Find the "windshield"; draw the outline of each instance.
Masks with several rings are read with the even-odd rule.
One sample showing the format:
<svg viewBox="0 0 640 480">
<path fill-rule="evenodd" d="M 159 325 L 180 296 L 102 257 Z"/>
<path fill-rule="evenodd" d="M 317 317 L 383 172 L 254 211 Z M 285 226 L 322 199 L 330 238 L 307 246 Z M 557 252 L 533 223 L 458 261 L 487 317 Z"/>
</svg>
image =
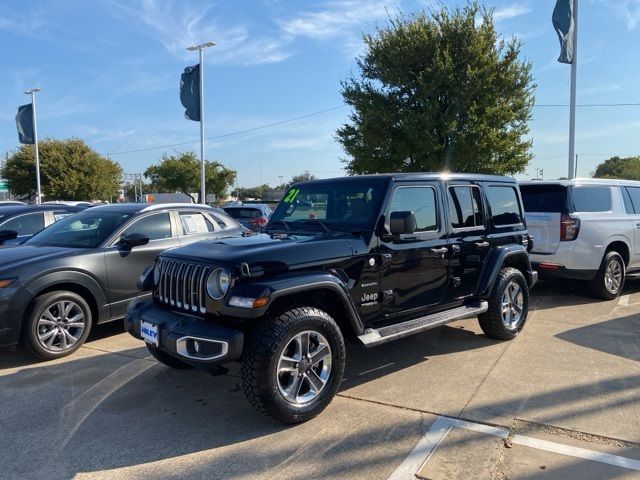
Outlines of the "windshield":
<svg viewBox="0 0 640 480">
<path fill-rule="evenodd" d="M 68 217 L 64 218 L 33 236 L 25 243 L 31 245 L 45 245 L 52 246 L 93 248 L 99 245 L 131 216 L 131 213 L 126 213 L 97 209 L 89 209 Z"/>
<path fill-rule="evenodd" d="M 307 229 L 322 230 L 344 227 L 353 228 L 372 228 L 377 216 L 384 193 L 385 185 L 383 181 L 372 182 L 356 181 L 352 182 L 334 182 L 301 184 L 291 187 L 286 193 L 271 217 L 267 227 L 277 227 L 279 222 L 285 222 L 288 228 L 298 227 Z"/>
</svg>

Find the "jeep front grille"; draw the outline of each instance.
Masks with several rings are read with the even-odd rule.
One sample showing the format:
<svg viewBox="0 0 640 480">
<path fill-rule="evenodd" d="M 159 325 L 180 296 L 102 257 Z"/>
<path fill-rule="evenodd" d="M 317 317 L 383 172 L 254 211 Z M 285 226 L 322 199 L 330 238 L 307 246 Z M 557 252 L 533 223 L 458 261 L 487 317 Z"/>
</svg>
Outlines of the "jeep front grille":
<svg viewBox="0 0 640 480">
<path fill-rule="evenodd" d="M 206 266 L 174 260 L 159 258 L 156 263 L 155 267 L 159 273 L 158 280 L 155 291 L 155 297 L 159 302 L 168 306 L 190 312 L 202 314 L 206 312 L 205 302 L 206 288 L 206 281 L 212 268 Z"/>
</svg>

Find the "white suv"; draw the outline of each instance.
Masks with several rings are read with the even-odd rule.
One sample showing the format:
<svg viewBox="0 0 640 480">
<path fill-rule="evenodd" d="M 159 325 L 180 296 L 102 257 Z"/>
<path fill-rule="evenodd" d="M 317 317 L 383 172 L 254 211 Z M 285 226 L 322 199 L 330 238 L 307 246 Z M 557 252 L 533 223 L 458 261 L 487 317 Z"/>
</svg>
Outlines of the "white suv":
<svg viewBox="0 0 640 480">
<path fill-rule="evenodd" d="M 640 270 L 640 182 L 621 180 L 593 179 L 577 179 L 569 181 L 544 181 L 524 182 L 520 184 L 528 230 L 533 237 L 533 246 L 530 257 L 533 268 L 538 270 L 541 278 L 567 278 L 588 281 L 594 295 L 606 299 L 612 299 L 618 296 L 623 289 L 626 273 L 633 270 Z"/>
</svg>

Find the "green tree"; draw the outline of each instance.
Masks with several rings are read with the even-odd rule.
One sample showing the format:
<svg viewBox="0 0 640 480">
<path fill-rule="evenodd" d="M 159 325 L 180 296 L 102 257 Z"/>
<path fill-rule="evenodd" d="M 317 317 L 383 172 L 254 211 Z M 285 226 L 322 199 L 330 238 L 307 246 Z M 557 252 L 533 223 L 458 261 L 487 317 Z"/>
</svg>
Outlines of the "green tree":
<svg viewBox="0 0 640 480">
<path fill-rule="evenodd" d="M 640 158 L 639 156 L 623 158 L 617 156 L 613 156 L 598 165 L 595 172 L 594 177 L 599 178 L 627 179 L 634 180 L 640 180 Z"/>
<path fill-rule="evenodd" d="M 465 6 L 390 17 L 388 26 L 377 29 L 373 35 L 364 35 L 365 52 L 357 61 L 359 76 L 353 76 L 342 82 L 342 94 L 345 101 L 353 110 L 349 122 L 337 130 L 337 138 L 351 159 L 345 160 L 348 171 L 353 174 L 402 171 L 451 171 L 508 174 L 522 172 L 532 157 L 530 150 L 532 142 L 526 139 L 534 98 L 530 63 L 520 59 L 521 43 L 515 38 L 506 40 L 498 35 L 494 27 L 493 10 L 481 6 L 476 2 L 470 2 Z"/>
<path fill-rule="evenodd" d="M 183 152 L 173 155 L 163 154 L 158 164 L 150 166 L 145 170 L 144 174 L 159 191 L 172 193 L 181 192 L 190 196 L 195 203 L 196 198 L 193 192 L 198 192 L 200 188 L 200 161 L 194 152 Z M 235 179 L 235 172 L 216 162 L 205 161 L 206 194 L 215 194 L 219 200 L 226 195 L 227 188 L 232 185 Z"/>
<path fill-rule="evenodd" d="M 298 174 L 293 176 L 290 182 L 290 184 L 309 181 L 316 180 L 317 178 L 316 176 L 312 174 L 308 171 L 303 172 L 305 173 Z"/>
<path fill-rule="evenodd" d="M 262 185 L 253 187 L 239 187 L 236 193 L 235 189 L 230 193 L 234 196 L 238 196 L 240 200 L 253 199 L 261 199 L 265 192 L 269 191 L 271 188 L 267 183 Z"/>
<path fill-rule="evenodd" d="M 119 164 L 95 152 L 83 140 L 72 138 L 67 140 L 45 139 L 39 142 L 39 150 L 41 185 L 43 195 L 46 200 L 108 200 L 118 192 L 122 170 Z M 0 173 L 7 181 L 10 190 L 15 196 L 36 199 L 36 174 L 33 145 L 21 145 L 19 149 L 12 153 L 2 167 Z"/>
</svg>

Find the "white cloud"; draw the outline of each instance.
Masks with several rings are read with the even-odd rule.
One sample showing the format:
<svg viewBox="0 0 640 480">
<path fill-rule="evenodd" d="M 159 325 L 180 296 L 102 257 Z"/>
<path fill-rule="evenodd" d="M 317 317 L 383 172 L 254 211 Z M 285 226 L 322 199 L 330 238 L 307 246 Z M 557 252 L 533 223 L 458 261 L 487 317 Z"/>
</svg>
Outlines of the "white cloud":
<svg viewBox="0 0 640 480">
<path fill-rule="evenodd" d="M 168 52 L 181 58 L 193 58 L 193 54 L 184 50 L 188 46 L 212 40 L 221 40 L 215 48 L 215 55 L 209 55 L 207 62 L 217 64 L 250 65 L 274 63 L 282 61 L 291 56 L 286 49 L 286 43 L 277 37 L 268 37 L 252 33 L 247 25 L 223 25 L 212 12 L 214 4 L 210 3 L 205 7 L 201 2 L 193 5 L 185 1 L 138 0 L 134 2 L 119 0 L 108 0 L 111 7 L 110 11 L 119 15 L 124 21 L 137 23 L 144 28 L 143 32 L 163 44 Z"/>
<path fill-rule="evenodd" d="M 494 21 L 499 22 L 511 19 L 520 16 L 525 15 L 533 11 L 526 3 L 515 3 L 502 8 L 500 8 L 495 10 L 494 15 Z"/>
<path fill-rule="evenodd" d="M 601 3 L 614 7 L 616 13 L 624 19 L 628 30 L 630 31 L 635 29 L 640 22 L 640 0 L 601 0 Z"/>
<path fill-rule="evenodd" d="M 398 4 L 394 1 L 348 0 L 330 1 L 325 3 L 322 9 L 310 12 L 305 12 L 280 22 L 281 29 L 286 33 L 294 37 L 306 37 L 319 40 L 333 38 L 352 33 L 354 29 L 360 28 L 371 25 L 374 21 L 387 16 L 387 12 L 396 8 Z"/>
<path fill-rule="evenodd" d="M 19 15 L 15 15 L 11 18 L 6 15 L 6 9 L 2 15 L 0 15 L 0 30 L 4 30 L 14 34 L 32 37 L 38 37 L 42 32 L 43 28 L 47 26 L 45 11 L 23 12 Z"/>
</svg>

